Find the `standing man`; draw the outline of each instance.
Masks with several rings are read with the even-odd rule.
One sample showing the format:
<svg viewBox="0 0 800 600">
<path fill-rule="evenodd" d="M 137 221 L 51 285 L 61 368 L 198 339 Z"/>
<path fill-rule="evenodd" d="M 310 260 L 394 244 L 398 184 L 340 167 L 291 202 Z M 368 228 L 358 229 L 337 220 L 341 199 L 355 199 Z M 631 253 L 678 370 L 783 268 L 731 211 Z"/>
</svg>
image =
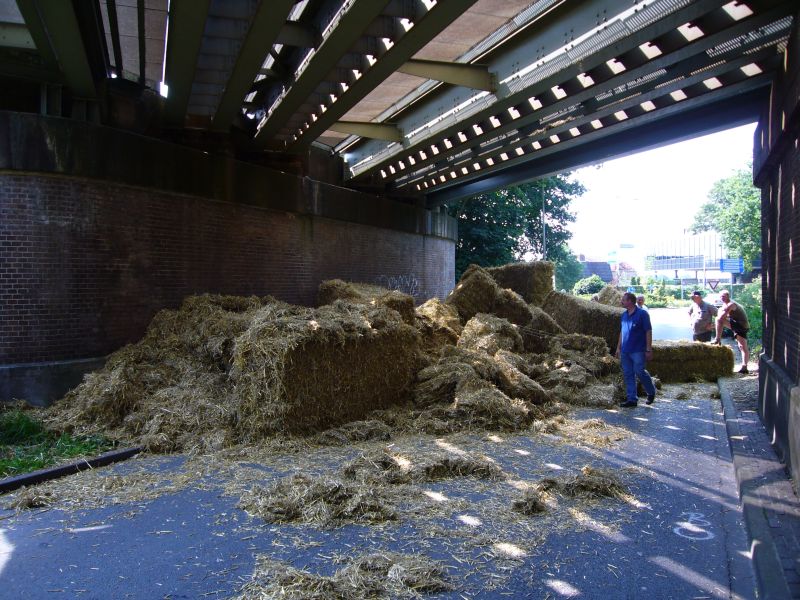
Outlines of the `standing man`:
<svg viewBox="0 0 800 600">
<path fill-rule="evenodd" d="M 692 292 L 691 299 L 693 302 L 689 310 L 689 315 L 693 333 L 693 341 L 710 342 L 714 328 L 712 321 L 712 317 L 717 315 L 717 308 L 703 300 L 702 294 L 698 289 Z"/>
<path fill-rule="evenodd" d="M 744 374 L 748 374 L 749 352 L 747 338 L 747 334 L 749 330 L 749 322 L 745 312 L 741 305 L 731 300 L 729 290 L 721 290 L 720 295 L 723 305 L 718 315 L 716 326 L 716 337 L 714 344 L 721 345 L 722 330 L 725 326 L 733 331 L 734 335 L 742 356 L 742 365 L 738 372 Z"/>
<path fill-rule="evenodd" d="M 623 372 L 626 390 L 626 400 L 620 406 L 625 407 L 634 407 L 638 405 L 636 378 L 642 383 L 647 394 L 647 405 L 652 404 L 655 398 L 656 392 L 654 384 L 650 375 L 645 368 L 646 361 L 652 359 L 652 328 L 648 312 L 637 307 L 636 302 L 636 296 L 630 292 L 626 292 L 622 298 L 621 303 L 625 311 L 621 316 L 621 328 L 616 355 L 620 360 Z"/>
<path fill-rule="evenodd" d="M 638 307 L 639 308 L 646 311 L 650 311 L 649 310 L 645 303 L 645 297 L 643 294 L 639 294 L 636 298 L 636 303 Z"/>
</svg>

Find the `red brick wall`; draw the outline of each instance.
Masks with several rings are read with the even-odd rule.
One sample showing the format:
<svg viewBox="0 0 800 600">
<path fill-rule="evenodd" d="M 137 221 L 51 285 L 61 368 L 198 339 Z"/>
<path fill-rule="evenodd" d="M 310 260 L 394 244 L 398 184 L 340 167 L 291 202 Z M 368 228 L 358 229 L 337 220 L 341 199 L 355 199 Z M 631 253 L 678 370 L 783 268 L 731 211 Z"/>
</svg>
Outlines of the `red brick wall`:
<svg viewBox="0 0 800 600">
<path fill-rule="evenodd" d="M 292 303 L 313 305 L 319 281 L 336 277 L 358 281 L 392 283 L 416 292 L 419 300 L 445 296 L 454 283 L 454 242 L 449 240 L 333 220 L 75 178 L 0 173 L 0 364 L 65 360 L 104 355 L 140 337 L 157 309 L 177 306 L 186 295 L 206 292 L 242 295 L 272 295 Z"/>
</svg>

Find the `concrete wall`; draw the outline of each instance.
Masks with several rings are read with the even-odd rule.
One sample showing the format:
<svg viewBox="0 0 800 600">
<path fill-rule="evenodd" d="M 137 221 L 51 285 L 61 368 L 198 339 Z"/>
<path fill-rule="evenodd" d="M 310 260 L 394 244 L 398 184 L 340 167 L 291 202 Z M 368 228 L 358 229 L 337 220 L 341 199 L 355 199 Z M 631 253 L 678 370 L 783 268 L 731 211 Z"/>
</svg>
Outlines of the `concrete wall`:
<svg viewBox="0 0 800 600">
<path fill-rule="evenodd" d="M 48 125 L 31 116 L 0 115 L 0 130 L 19 129 L 9 136 L 18 140 L 27 122 L 27 159 L 14 144 L 0 149 L 0 401 L 22 396 L 39 405 L 60 397 L 95 360 L 140 337 L 154 314 L 161 308 L 178 306 L 185 296 L 204 292 L 243 295 L 272 295 L 291 303 L 313 305 L 320 281 L 333 278 L 376 283 L 410 292 L 419 300 L 447 295 L 454 282 L 455 223 L 446 215 L 228 160 L 221 171 L 209 156 L 180 148 L 138 138 L 129 146 L 144 155 L 116 152 L 103 157 L 110 136 L 119 151 L 124 145 L 104 128 L 68 122 L 55 123 L 44 137 L 40 133 Z M 97 130 L 97 148 L 77 148 L 61 138 L 72 127 L 82 128 L 79 138 L 91 143 L 88 127 Z M 126 166 L 102 167 L 104 161 L 125 161 Z M 167 171 L 153 156 L 161 157 L 177 171 Z M 209 173 L 226 174 L 232 180 L 209 178 Z M 208 187 L 197 191 L 197 179 L 205 180 Z M 58 148 L 67 148 L 67 156 L 60 156 Z M 48 158 L 47 148 L 57 148 Z"/>
<path fill-rule="evenodd" d="M 784 62 L 785 67 L 773 84 L 769 107 L 763 114 L 756 132 L 754 170 L 756 183 L 762 190 L 762 255 L 763 265 L 764 351 L 760 363 L 760 414 L 778 454 L 790 470 L 796 489 L 800 480 L 800 383 L 800 206 L 800 155 L 798 151 L 800 139 L 800 41 L 797 17 Z"/>
</svg>

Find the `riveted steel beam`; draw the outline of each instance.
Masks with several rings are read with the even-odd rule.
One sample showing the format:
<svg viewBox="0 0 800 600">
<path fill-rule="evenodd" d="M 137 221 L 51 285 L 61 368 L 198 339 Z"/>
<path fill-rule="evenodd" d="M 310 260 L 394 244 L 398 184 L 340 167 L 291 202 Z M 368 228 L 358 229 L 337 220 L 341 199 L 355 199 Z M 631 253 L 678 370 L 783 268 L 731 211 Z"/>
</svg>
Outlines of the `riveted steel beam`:
<svg viewBox="0 0 800 600">
<path fill-rule="evenodd" d="M 523 163 L 517 164 L 479 179 L 462 180 L 428 193 L 426 197 L 427 207 L 431 208 L 460 199 L 557 174 L 561 172 L 704 135 L 756 121 L 760 112 L 768 98 L 768 87 L 762 86 L 750 90 L 738 89 L 731 95 L 720 96 L 712 95 L 682 112 L 653 115 L 645 121 L 639 121 L 637 126 L 608 132 L 601 140 L 599 136 L 590 143 L 562 147 L 559 152 Z"/>
<path fill-rule="evenodd" d="M 175 126 L 183 126 L 191 92 L 197 61 L 209 8 L 210 0 L 171 0 L 169 10 L 168 37 L 165 61 L 165 80 L 168 90 L 164 114 L 166 123 Z"/>
<path fill-rule="evenodd" d="M 610 70 L 606 62 L 627 54 L 640 52 L 639 47 L 673 31 L 682 25 L 721 9 L 725 2 L 721 0 L 699 0 L 676 9 L 632 30 L 624 23 L 611 20 L 597 35 L 573 46 L 567 46 L 559 53 L 555 52 L 564 41 L 562 31 L 566 28 L 580 34 L 597 26 L 596 16 L 600 7 L 613 16 L 615 4 L 603 1 L 565 6 L 539 29 L 533 28 L 512 40 L 510 49 L 499 53 L 489 61 L 490 68 L 506 81 L 497 95 L 474 99 L 467 107 L 464 95 L 456 89 L 420 104 L 416 110 L 407 112 L 396 121 L 404 131 L 412 132 L 404 147 L 382 147 L 376 142 L 367 142 L 347 151 L 352 155 L 353 181 L 371 177 L 375 172 L 406 158 L 410 153 L 425 149 L 446 139 L 455 140 L 473 123 L 487 123 L 499 116 L 500 123 L 498 131 L 509 130 L 540 118 L 541 114 L 522 113 L 521 119 L 505 118 L 505 111 L 527 106 L 529 98 L 539 95 L 552 95 L 552 88 L 593 70 Z M 792 3 L 779 0 L 755 0 L 747 4 L 754 8 L 755 14 L 732 26 L 731 32 L 750 27 L 746 22 L 755 23 L 767 13 L 777 14 L 790 13 Z M 454 114 L 446 119 L 441 119 L 428 128 L 419 116 L 436 114 L 436 106 L 455 106 L 459 104 L 466 106 L 465 115 Z M 520 76 L 512 76 L 527 57 L 533 68 Z M 447 150 L 451 155 L 463 150 L 463 140 Z M 598 93 L 603 88 L 590 86 L 586 93 Z M 610 36 L 611 41 L 600 47 L 602 36 Z M 615 73 L 602 75 L 601 81 L 608 81 Z M 672 54 L 675 60 L 680 60 L 682 50 Z M 627 75 L 623 72 L 616 82 L 623 82 Z M 645 15 L 635 15 L 634 19 L 640 22 Z M 717 40 L 731 39 L 722 34 Z M 545 62 L 546 54 L 551 52 L 549 62 Z M 475 140 L 469 138 L 469 144 L 474 146 Z M 703 37 L 693 43 L 703 43 Z M 646 61 L 641 69 L 648 69 Z M 542 46 L 545 39 L 549 45 Z"/>
<path fill-rule="evenodd" d="M 276 101 L 268 115 L 260 123 L 256 139 L 259 145 L 266 146 L 292 116 L 298 106 L 302 105 L 316 87 L 336 65 L 340 57 L 348 51 L 359 39 L 366 28 L 381 12 L 389 0 L 371 0 L 367 2 L 353 2 L 342 12 L 329 33 L 310 56 L 302 65 L 293 84 Z"/>
<path fill-rule="evenodd" d="M 307 147 L 329 127 L 406 62 L 418 51 L 449 25 L 455 19 L 470 7 L 477 0 L 452 0 L 448 2 L 438 2 L 403 35 L 356 81 L 333 103 L 311 123 L 298 139 L 288 145 L 288 150 L 295 150 Z"/>
<path fill-rule="evenodd" d="M 481 90 L 489 91 L 493 93 L 497 91 L 497 83 L 496 76 L 490 72 L 487 66 L 439 61 L 411 59 L 397 69 L 400 72 L 424 78 Z"/>
<path fill-rule="evenodd" d="M 518 131 L 539 127 L 541 118 L 555 114 L 579 103 L 589 111 L 602 107 L 604 102 L 596 99 L 603 94 L 610 94 L 610 102 L 617 102 L 617 91 L 621 90 L 625 93 L 640 93 L 678 77 L 683 77 L 695 71 L 702 71 L 710 62 L 723 60 L 725 55 L 715 56 L 713 60 L 708 58 L 707 51 L 715 46 L 745 34 L 780 18 L 785 12 L 786 6 L 778 7 L 756 16 L 751 20 L 739 22 L 719 32 L 705 36 L 670 53 L 659 56 L 634 69 L 626 70 L 586 89 L 559 99 L 546 95 L 552 91 L 543 86 L 526 91 L 530 95 L 545 100 L 545 106 L 514 119 L 509 118 L 496 127 L 492 125 L 482 126 L 483 132 L 469 141 L 471 146 Z M 728 51 L 732 56 L 766 43 L 775 44 L 785 33 L 777 32 L 765 38 L 755 37 L 745 43 L 743 48 Z M 429 143 L 437 143 L 440 153 L 435 156 L 436 160 L 464 151 L 464 145 L 454 144 L 450 147 L 442 147 L 438 140 Z M 434 157 L 430 156 L 424 160 L 416 160 L 418 168 L 433 162 Z M 401 175 L 397 170 L 383 181 L 390 181 Z M 471 120 L 466 124 L 462 124 L 462 129 L 475 121 Z"/>
<path fill-rule="evenodd" d="M 402 141 L 402 133 L 395 125 L 382 123 L 344 121 L 338 121 L 329 127 L 330 130 L 342 133 L 357 135 L 363 137 L 388 141 L 393 142 L 398 142 Z"/>
<path fill-rule="evenodd" d="M 19 0 L 18 6 L 39 52 L 47 62 L 53 59 L 64 76 L 65 84 L 76 97 L 88 99 L 96 98 L 96 89 L 77 18 L 72 3 L 58 0 Z"/>
<path fill-rule="evenodd" d="M 244 98 L 250 90 L 267 54 L 272 47 L 294 3 L 294 0 L 262 0 L 252 20 L 250 27 L 241 47 L 238 57 L 212 121 L 212 129 L 223 132 L 229 128 L 237 112 L 241 109 Z"/>
</svg>

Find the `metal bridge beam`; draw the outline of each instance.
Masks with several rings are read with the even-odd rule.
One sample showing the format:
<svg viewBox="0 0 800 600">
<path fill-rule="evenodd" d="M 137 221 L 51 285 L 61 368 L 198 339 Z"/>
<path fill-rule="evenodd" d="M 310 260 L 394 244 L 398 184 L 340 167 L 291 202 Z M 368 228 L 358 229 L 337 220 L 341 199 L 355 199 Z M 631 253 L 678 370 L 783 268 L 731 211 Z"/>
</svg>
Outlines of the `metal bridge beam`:
<svg viewBox="0 0 800 600">
<path fill-rule="evenodd" d="M 197 62 L 209 9 L 210 0 L 171 0 L 169 11 L 169 25 L 165 69 L 165 81 L 168 87 L 168 93 L 165 105 L 165 120 L 168 124 L 180 127 L 183 126 L 191 92 Z"/>
<path fill-rule="evenodd" d="M 342 133 L 351 134 L 373 139 L 377 139 L 394 142 L 399 142 L 403 140 L 402 132 L 394 125 L 382 123 L 343 121 L 338 121 L 329 127 L 330 130 Z"/>
<path fill-rule="evenodd" d="M 473 4 L 477 0 L 451 0 L 447 2 L 438 2 L 421 18 L 357 80 L 353 82 L 344 93 L 311 123 L 298 139 L 288 145 L 288 150 L 295 150 L 307 147 L 336 121 L 406 62 L 418 51 L 451 23 L 458 16 Z"/>
<path fill-rule="evenodd" d="M 285 20 L 294 4 L 294 0 L 262 0 L 254 16 L 247 35 L 242 44 L 239 54 L 212 121 L 212 129 L 219 131 L 227 131 L 237 113 L 242 107 L 244 100 L 261 68 L 265 57 L 275 42 L 281 29 L 285 24 Z"/>
<path fill-rule="evenodd" d="M 397 69 L 397 71 L 416 76 L 485 91 L 496 92 L 497 84 L 496 76 L 489 72 L 488 66 L 428 60 L 410 59 Z"/>
<path fill-rule="evenodd" d="M 575 144 L 560 144 L 557 152 L 540 156 L 535 160 L 515 165 L 478 180 L 462 181 L 427 194 L 427 204 L 429 208 L 457 200 L 552 175 L 565 171 L 632 154 L 757 121 L 760 113 L 769 97 L 769 88 L 763 86 L 749 91 L 733 90 L 722 98 L 710 94 L 703 104 L 697 103 L 695 107 L 681 112 L 676 110 L 639 121 L 622 130 L 610 131 L 603 137 L 591 135 L 591 140 L 576 140 Z"/>
<path fill-rule="evenodd" d="M 266 146 L 285 124 L 294 113 L 297 107 L 303 104 L 316 87 L 336 65 L 341 56 L 345 53 L 359 40 L 364 30 L 380 13 L 389 0 L 371 0 L 367 2 L 354 2 L 341 16 L 338 22 L 310 58 L 291 86 L 276 102 L 271 111 L 260 124 L 256 139 L 260 145 Z"/>
</svg>

